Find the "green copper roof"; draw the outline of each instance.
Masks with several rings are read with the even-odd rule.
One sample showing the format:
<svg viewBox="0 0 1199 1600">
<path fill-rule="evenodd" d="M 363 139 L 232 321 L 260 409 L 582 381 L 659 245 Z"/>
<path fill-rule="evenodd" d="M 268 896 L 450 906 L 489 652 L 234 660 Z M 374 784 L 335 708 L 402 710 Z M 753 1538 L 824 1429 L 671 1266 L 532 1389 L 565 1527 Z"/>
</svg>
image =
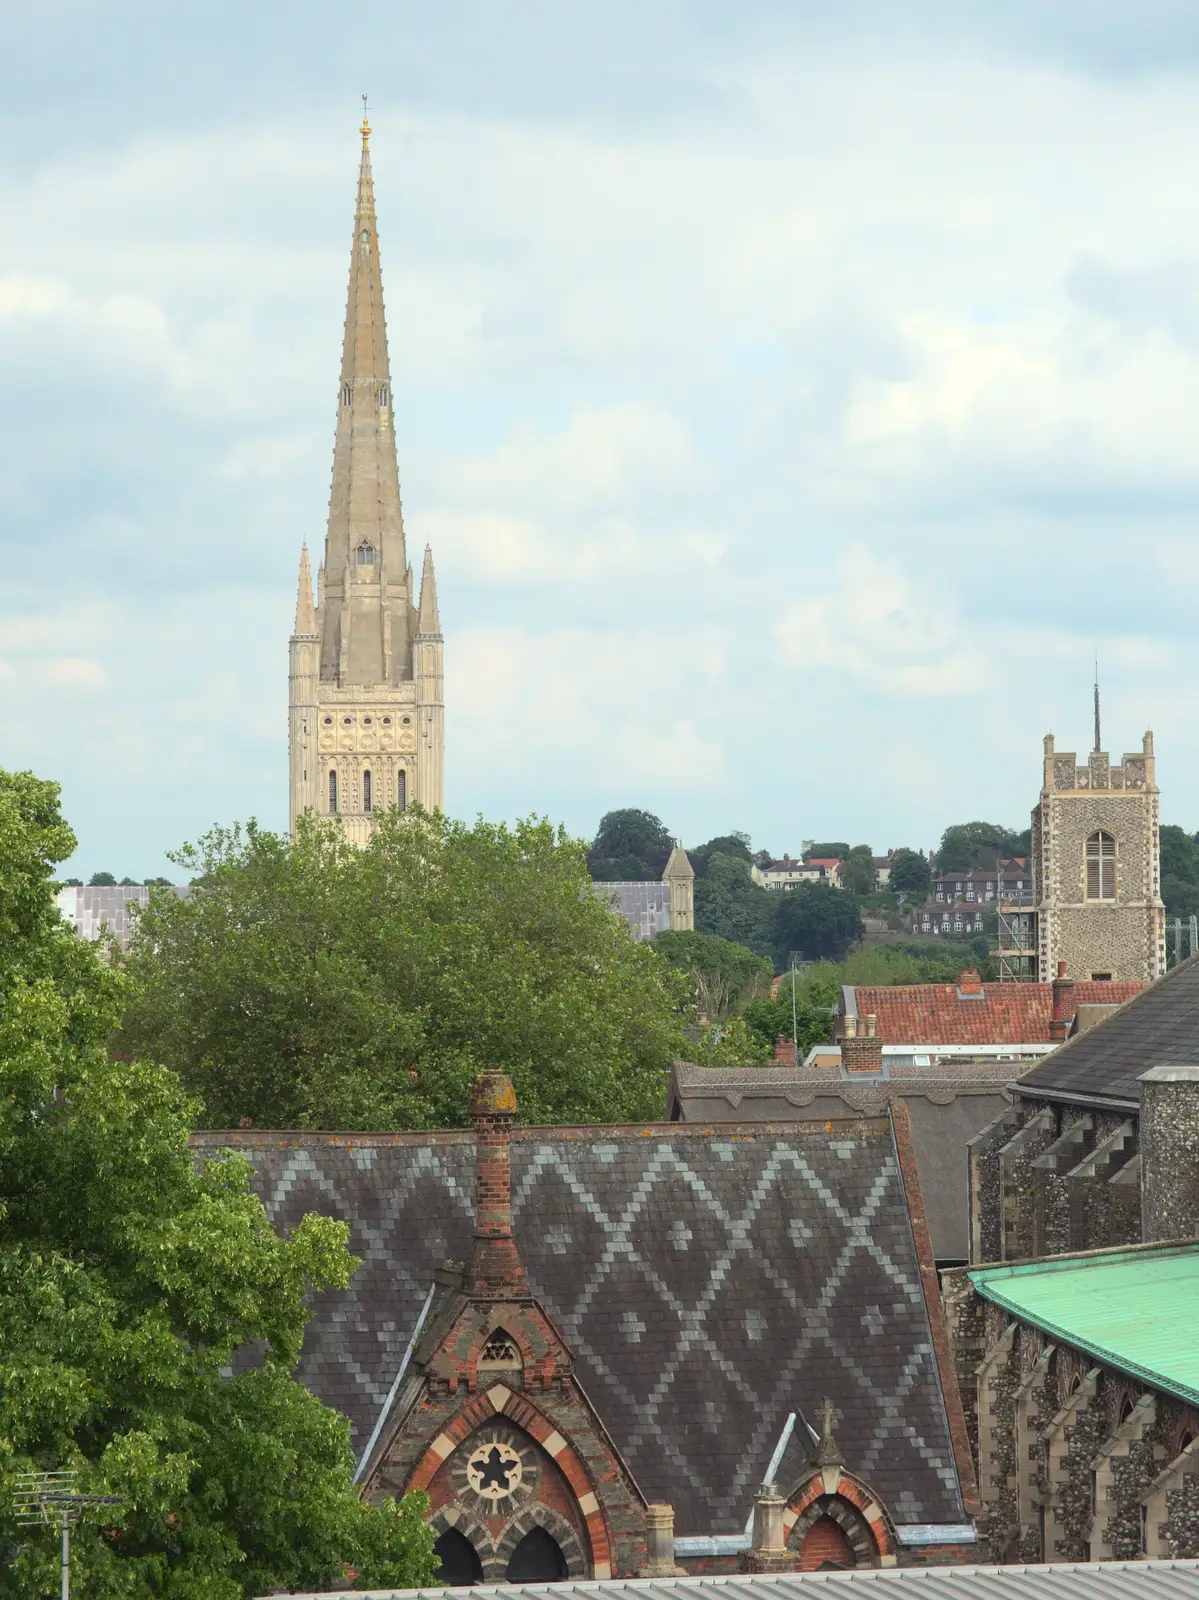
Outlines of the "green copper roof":
<svg viewBox="0 0 1199 1600">
<path fill-rule="evenodd" d="M 968 1274 L 980 1294 L 1017 1317 L 1119 1369 L 1193 1403 L 1199 1403 L 1199 1341 L 1195 1332 L 1196 1309 L 1199 1305 L 1199 1247 L 1199 1243 L 1098 1252 L 1043 1261 L 973 1269 Z"/>
</svg>

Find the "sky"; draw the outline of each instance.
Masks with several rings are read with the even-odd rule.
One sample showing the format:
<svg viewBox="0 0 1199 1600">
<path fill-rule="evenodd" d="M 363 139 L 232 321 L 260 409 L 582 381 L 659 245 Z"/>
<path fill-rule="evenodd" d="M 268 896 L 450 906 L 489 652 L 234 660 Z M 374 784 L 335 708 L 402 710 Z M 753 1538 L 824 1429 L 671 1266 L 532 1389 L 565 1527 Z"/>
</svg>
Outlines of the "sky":
<svg viewBox="0 0 1199 1600">
<path fill-rule="evenodd" d="M 1199 541 L 1199 11 L 1190 0 L 879 0 L 572 0 L 388 0 L 14 5 L 0 6 L 0 765 L 56 779 L 79 842 L 72 873 L 172 874 L 166 852 L 221 823 L 285 828 L 287 653 L 301 540 L 324 540 L 363 92 L 370 116 L 401 482 L 410 550 L 433 544 L 446 645 L 447 811 L 462 818 L 546 815 L 587 837 L 609 807 L 646 806 L 687 844 L 738 828 L 779 855 L 809 837 L 930 848 L 948 823 L 979 817 L 1023 827 L 1039 790 L 1042 735 L 1087 751 L 1098 649 L 1107 747 L 1117 756 L 1155 729 L 1163 819 L 1199 828 L 1195 695 Z"/>
</svg>

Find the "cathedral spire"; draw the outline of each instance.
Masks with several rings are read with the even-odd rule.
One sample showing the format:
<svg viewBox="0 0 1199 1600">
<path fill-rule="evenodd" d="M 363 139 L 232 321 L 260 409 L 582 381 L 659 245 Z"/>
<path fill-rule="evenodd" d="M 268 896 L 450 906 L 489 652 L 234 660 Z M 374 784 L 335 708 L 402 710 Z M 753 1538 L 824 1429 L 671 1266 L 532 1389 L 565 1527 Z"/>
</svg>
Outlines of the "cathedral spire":
<svg viewBox="0 0 1199 1600">
<path fill-rule="evenodd" d="M 423 564 L 417 631 L 418 635 L 439 636 L 441 632 L 432 554 L 430 545 L 426 545 Z"/>
<path fill-rule="evenodd" d="M 303 543 L 301 553 L 294 632 L 296 636 L 314 635 L 316 631 L 315 613 L 313 604 L 311 575 L 306 541 Z"/>
<path fill-rule="evenodd" d="M 364 115 L 338 401 L 338 411 L 324 567 L 327 603 L 322 614 L 321 678 L 344 685 L 394 682 L 404 675 L 411 595 L 406 591 L 406 557 L 392 416 L 392 401 L 370 148 L 370 126 Z"/>
</svg>

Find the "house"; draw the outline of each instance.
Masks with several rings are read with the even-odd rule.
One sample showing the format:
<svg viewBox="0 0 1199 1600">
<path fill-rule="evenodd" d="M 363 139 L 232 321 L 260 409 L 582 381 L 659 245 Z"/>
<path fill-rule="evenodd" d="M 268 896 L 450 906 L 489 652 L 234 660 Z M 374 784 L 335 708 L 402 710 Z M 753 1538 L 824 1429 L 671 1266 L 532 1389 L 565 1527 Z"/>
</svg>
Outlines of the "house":
<svg viewBox="0 0 1199 1600">
<path fill-rule="evenodd" d="M 984 916 L 984 904 L 981 900 L 972 904 L 959 900 L 949 905 L 931 900 L 909 911 L 907 919 L 912 932 L 925 937 L 943 937 L 957 939 L 968 939 L 987 933 Z"/>
<path fill-rule="evenodd" d="M 424 1489 L 447 1576 L 455 1583 L 622 1577 L 658 1569 L 729 1572 L 754 1559 L 751 1525 L 762 1481 L 775 1482 L 783 1565 L 886 1566 L 960 1561 L 974 1549 L 972 1472 L 905 1116 L 812 1122 L 521 1129 L 510 1080 L 492 1072 L 475 1081 L 469 1130 L 396 1134 L 213 1132 L 194 1135 L 196 1154 L 235 1147 L 251 1159 L 254 1185 L 274 1223 L 288 1230 L 312 1209 L 346 1219 L 361 1266 L 348 1288 L 317 1297 L 298 1376 L 350 1420 L 359 1482 L 370 1496 Z"/>
<path fill-rule="evenodd" d="M 826 881 L 834 887 L 841 888 L 840 872 L 843 862 L 841 858 L 819 858 L 809 857 L 806 862 L 807 866 L 820 869 L 823 875 L 822 881 Z"/>
<path fill-rule="evenodd" d="M 803 882 L 820 882 L 825 880 L 825 871 L 823 865 L 792 858 L 785 854 L 780 860 L 768 860 L 760 864 L 755 863 L 751 868 L 751 877 L 755 883 L 769 890 L 788 890 Z"/>
<path fill-rule="evenodd" d="M 994 867 L 943 873 L 933 876 L 932 899 L 937 905 L 952 905 L 956 902 L 986 904 L 998 899 L 1008 903 L 1032 903 L 1032 878 L 1026 863 L 1018 859 L 1005 860 Z"/>
</svg>

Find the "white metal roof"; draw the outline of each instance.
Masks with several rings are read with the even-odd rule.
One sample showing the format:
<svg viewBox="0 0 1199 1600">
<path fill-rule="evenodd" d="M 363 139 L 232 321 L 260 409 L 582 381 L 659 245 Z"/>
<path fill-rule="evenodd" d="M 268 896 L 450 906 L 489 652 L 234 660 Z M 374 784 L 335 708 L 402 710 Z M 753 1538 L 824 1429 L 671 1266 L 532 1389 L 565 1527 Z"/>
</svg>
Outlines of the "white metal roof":
<svg viewBox="0 0 1199 1600">
<path fill-rule="evenodd" d="M 770 1575 L 716 1575 L 669 1579 L 579 1581 L 537 1585 L 484 1585 L 452 1591 L 466 1600 L 528 1596 L 543 1600 L 686 1600 L 820 1600 L 820 1596 L 867 1600 L 1195 1600 L 1199 1595 L 1199 1560 L 994 1566 L 954 1566 Z M 369 1591 L 374 1600 L 448 1600 L 446 1589 Z M 344 1600 L 363 1600 L 362 1592 L 337 1591 Z M 331 1591 L 322 1596 L 299 1596 L 296 1600 L 336 1600 Z"/>
</svg>

